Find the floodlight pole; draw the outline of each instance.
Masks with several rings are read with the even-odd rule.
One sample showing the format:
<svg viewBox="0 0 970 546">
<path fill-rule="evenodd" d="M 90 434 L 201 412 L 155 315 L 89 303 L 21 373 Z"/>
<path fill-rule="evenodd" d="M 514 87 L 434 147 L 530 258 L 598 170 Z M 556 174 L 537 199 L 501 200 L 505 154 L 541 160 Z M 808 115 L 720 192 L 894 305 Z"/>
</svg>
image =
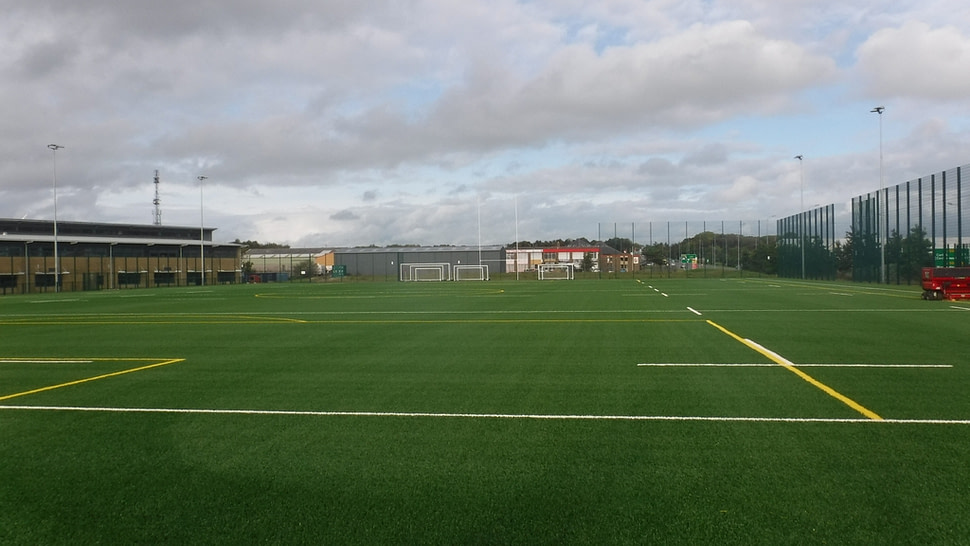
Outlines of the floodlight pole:
<svg viewBox="0 0 970 546">
<path fill-rule="evenodd" d="M 477 202 L 478 228 L 478 265 L 482 265 L 482 243 L 481 220 L 481 209 L 480 198 L 477 198 Z"/>
<path fill-rule="evenodd" d="M 58 247 L 57 214 L 57 198 L 56 151 L 65 147 L 55 144 L 50 144 L 47 146 L 52 152 L 52 158 L 53 172 L 52 176 L 53 184 L 53 239 L 55 287 L 55 292 L 59 292 L 60 277 L 59 272 L 60 268 L 59 264 Z"/>
<path fill-rule="evenodd" d="M 880 206 L 877 216 L 879 235 L 880 233 L 880 245 L 881 267 L 880 271 L 881 283 L 886 284 L 886 269 L 885 256 L 886 236 L 883 219 L 884 213 L 882 204 L 883 196 L 882 197 L 884 180 L 883 167 L 883 130 L 882 115 L 885 109 L 882 105 L 871 109 L 871 113 L 877 113 L 879 118 L 879 197 L 876 204 Z M 888 222 L 888 210 L 885 219 Z M 886 207 L 888 207 L 888 199 L 886 199 Z"/>
<path fill-rule="evenodd" d="M 200 272 L 201 286 L 205 286 L 204 246 L 204 197 L 203 193 L 204 181 L 209 177 L 201 175 L 197 177 L 200 184 L 200 254 L 201 270 Z"/>
<path fill-rule="evenodd" d="M 520 257 L 519 252 L 519 241 L 518 222 L 518 218 L 517 195 L 514 195 L 514 209 L 515 239 L 515 259 L 514 261 L 515 277 L 518 282 L 519 279 L 519 261 Z"/>
<path fill-rule="evenodd" d="M 804 180 L 803 155 L 800 154 L 793 157 L 799 160 L 800 180 L 800 210 L 799 215 L 800 217 L 799 224 L 801 255 L 801 277 L 804 281 L 806 277 L 805 272 L 805 264 L 804 215 Z"/>
</svg>

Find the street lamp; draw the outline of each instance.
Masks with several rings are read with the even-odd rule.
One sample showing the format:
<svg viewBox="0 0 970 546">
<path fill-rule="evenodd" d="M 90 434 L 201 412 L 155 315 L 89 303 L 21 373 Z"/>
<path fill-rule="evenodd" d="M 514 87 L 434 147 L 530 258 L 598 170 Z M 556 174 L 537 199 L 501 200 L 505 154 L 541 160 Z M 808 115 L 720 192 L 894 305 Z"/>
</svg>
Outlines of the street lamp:
<svg viewBox="0 0 970 546">
<path fill-rule="evenodd" d="M 805 229 L 804 224 L 804 180 L 803 155 L 800 154 L 793 157 L 799 160 L 800 180 L 800 219 L 799 224 L 801 255 L 801 274 L 803 281 L 805 278 L 805 246 L 804 233 Z"/>
<path fill-rule="evenodd" d="M 53 198 L 54 202 L 53 215 L 53 244 L 54 252 L 55 286 L 55 292 L 59 292 L 59 270 L 60 270 L 58 254 L 57 221 L 57 187 L 56 164 L 56 151 L 65 147 L 57 144 L 50 144 L 47 146 L 52 152 L 52 157 L 53 173 L 52 177 L 53 183 Z"/>
<path fill-rule="evenodd" d="M 877 200 L 877 205 L 881 205 L 884 181 L 883 170 L 883 139 L 882 116 L 885 109 L 883 106 L 878 106 L 869 111 L 872 113 L 877 113 L 879 117 L 879 197 Z M 883 206 L 879 206 L 879 211 L 877 215 L 878 227 L 880 238 L 880 247 L 881 265 L 880 274 L 882 283 L 886 284 L 886 267 L 885 260 L 886 230 L 883 225 Z M 885 210 L 885 221 L 888 222 L 888 210 Z M 888 197 L 885 206 L 888 209 Z"/>
<path fill-rule="evenodd" d="M 201 286 L 204 286 L 205 282 L 204 250 L 204 198 L 203 191 L 204 181 L 209 177 L 201 175 L 197 177 L 200 183 L 200 253 L 201 271 L 200 269 Z"/>
</svg>

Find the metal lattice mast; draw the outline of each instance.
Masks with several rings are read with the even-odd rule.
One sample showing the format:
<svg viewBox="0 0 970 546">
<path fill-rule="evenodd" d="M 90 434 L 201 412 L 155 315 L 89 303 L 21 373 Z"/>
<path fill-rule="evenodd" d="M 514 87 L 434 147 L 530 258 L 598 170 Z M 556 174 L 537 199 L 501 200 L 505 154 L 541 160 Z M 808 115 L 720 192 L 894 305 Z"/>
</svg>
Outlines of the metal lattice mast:
<svg viewBox="0 0 970 546">
<path fill-rule="evenodd" d="M 154 206 L 154 225 L 162 225 L 161 218 L 160 200 L 159 191 L 159 182 L 160 184 L 159 174 L 158 170 L 155 170 L 154 181 L 154 186 L 155 190 L 153 202 Z"/>
</svg>

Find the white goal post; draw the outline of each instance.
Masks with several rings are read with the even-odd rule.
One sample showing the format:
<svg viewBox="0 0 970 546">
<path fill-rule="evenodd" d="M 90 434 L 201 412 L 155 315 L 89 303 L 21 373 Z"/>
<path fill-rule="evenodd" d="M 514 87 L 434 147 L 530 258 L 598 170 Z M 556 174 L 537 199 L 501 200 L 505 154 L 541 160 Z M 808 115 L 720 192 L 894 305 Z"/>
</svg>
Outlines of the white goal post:
<svg viewBox="0 0 970 546">
<path fill-rule="evenodd" d="M 481 281 L 485 281 L 489 280 L 489 274 L 488 265 L 455 265 L 453 271 L 453 279 L 456 281 L 468 280 Z"/>
<path fill-rule="evenodd" d="M 451 280 L 451 263 L 402 263 L 400 281 L 442 281 Z"/>
<path fill-rule="evenodd" d="M 558 263 L 548 263 L 546 264 L 538 264 L 537 269 L 538 280 L 574 280 L 574 264 Z"/>
</svg>

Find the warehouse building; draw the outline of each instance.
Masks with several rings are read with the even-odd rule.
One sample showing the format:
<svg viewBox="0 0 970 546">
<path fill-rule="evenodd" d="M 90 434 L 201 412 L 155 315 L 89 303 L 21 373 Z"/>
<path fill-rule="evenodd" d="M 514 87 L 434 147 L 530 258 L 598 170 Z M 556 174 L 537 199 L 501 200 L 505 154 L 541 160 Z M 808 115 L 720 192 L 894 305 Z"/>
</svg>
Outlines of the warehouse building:
<svg viewBox="0 0 970 546">
<path fill-rule="evenodd" d="M 0 219 L 0 294 L 139 288 L 236 283 L 241 281 L 240 246 L 232 243 L 215 243 L 212 239 L 215 228 L 77 222 L 13 219 Z"/>
<path fill-rule="evenodd" d="M 505 272 L 505 249 L 500 244 L 480 247 L 464 246 L 452 246 L 376 247 L 347 248 L 334 250 L 334 266 L 344 266 L 346 275 L 362 276 L 388 280 L 408 280 L 401 275 L 406 276 L 417 268 L 423 268 L 425 264 L 449 264 L 448 275 L 453 274 L 454 266 L 471 266 L 486 265 L 490 274 Z"/>
</svg>

